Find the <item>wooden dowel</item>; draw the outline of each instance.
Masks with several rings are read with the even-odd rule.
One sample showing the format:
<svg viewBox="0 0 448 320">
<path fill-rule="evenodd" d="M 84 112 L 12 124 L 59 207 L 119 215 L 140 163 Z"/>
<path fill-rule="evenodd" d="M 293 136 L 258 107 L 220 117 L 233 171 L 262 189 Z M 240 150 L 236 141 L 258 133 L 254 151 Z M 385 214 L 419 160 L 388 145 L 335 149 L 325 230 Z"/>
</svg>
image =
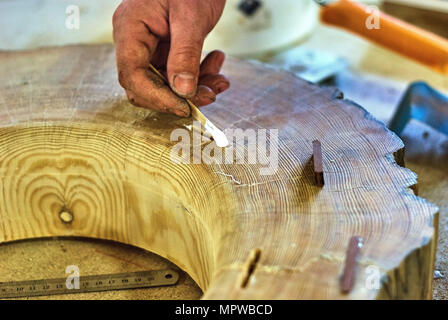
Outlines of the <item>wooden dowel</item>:
<svg viewBox="0 0 448 320">
<path fill-rule="evenodd" d="M 322 151 L 321 142 L 317 140 L 313 140 L 313 162 L 314 170 L 315 182 L 317 186 L 321 187 L 324 185 L 323 168 L 322 155 Z"/>
<path fill-rule="evenodd" d="M 357 259 L 359 251 L 362 246 L 362 238 L 359 236 L 354 236 L 350 238 L 349 245 L 347 251 L 345 263 L 344 272 L 341 278 L 341 291 L 344 293 L 349 293 L 352 289 L 354 285 L 356 276 L 356 267 Z"/>
</svg>

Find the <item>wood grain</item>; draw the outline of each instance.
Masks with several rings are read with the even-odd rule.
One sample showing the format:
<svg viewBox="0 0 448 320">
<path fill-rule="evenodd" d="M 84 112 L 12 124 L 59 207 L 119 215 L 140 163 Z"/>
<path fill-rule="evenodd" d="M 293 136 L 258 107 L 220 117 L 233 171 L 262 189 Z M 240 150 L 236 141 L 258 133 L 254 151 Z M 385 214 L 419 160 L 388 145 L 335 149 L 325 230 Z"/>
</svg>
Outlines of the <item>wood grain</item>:
<svg viewBox="0 0 448 320">
<path fill-rule="evenodd" d="M 413 195 L 409 187 L 416 184 L 416 175 L 395 163 L 393 153 L 403 147 L 402 141 L 353 102 L 334 98 L 333 89 L 315 87 L 289 74 L 260 65 L 229 60 L 223 69 L 232 81 L 232 88 L 221 96 L 217 103 L 203 110 L 206 116 L 220 128 L 279 129 L 279 168 L 273 176 L 260 175 L 260 164 L 175 164 L 170 159 L 170 132 L 191 124 L 192 120 L 156 113 L 131 106 L 117 82 L 113 46 L 73 46 L 32 51 L 0 53 L 0 242 L 48 236 L 78 236 L 115 240 L 150 250 L 168 259 L 190 274 L 205 292 L 204 298 L 267 299 L 318 299 L 430 298 L 431 292 L 437 222 L 434 218 L 438 208 Z M 356 281 L 349 295 L 342 295 L 338 281 L 343 270 L 348 240 L 353 235 L 362 236 L 364 245 L 358 259 Z M 313 169 L 309 165 L 313 140 L 320 140 L 325 147 L 324 160 L 325 185 L 322 189 L 314 185 Z M 379 269 L 382 280 L 379 289 L 366 287 L 368 267 Z M 74 215 L 70 224 L 60 221 L 60 210 L 68 210 Z M 250 275 L 242 287 L 242 275 L 249 271 Z"/>
</svg>

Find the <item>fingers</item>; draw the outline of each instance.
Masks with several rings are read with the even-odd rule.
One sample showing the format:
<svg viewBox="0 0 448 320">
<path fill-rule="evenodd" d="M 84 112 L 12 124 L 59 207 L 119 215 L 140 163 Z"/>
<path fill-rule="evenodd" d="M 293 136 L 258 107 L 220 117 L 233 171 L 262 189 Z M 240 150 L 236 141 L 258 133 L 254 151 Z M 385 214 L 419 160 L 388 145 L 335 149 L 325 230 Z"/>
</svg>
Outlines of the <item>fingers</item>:
<svg viewBox="0 0 448 320">
<path fill-rule="evenodd" d="M 208 87 L 203 85 L 199 85 L 197 90 L 197 94 L 192 98 L 191 97 L 191 102 L 197 106 L 204 106 L 212 103 L 216 101 L 216 94 Z"/>
<path fill-rule="evenodd" d="M 210 88 L 215 94 L 216 95 L 223 92 L 229 88 L 230 84 L 229 80 L 223 75 L 221 74 L 211 74 L 200 77 L 199 82 L 200 85 L 204 85 Z"/>
<path fill-rule="evenodd" d="M 195 97 L 190 100 L 198 106 L 204 106 L 210 104 L 216 100 L 216 95 L 223 92 L 229 88 L 230 84 L 229 80 L 223 75 L 219 73 L 222 66 L 224 62 L 225 56 L 223 52 L 219 51 L 211 51 L 206 57 L 201 64 L 200 69 L 200 73 L 199 84 L 197 93 Z"/>
<path fill-rule="evenodd" d="M 164 81 L 160 79 L 158 75 L 147 69 L 136 69 L 131 76 L 131 86 L 126 90 L 129 99 L 134 105 L 166 113 L 172 113 L 182 117 L 188 117 L 190 114 L 190 107 L 184 99 L 174 94 L 168 85 L 164 83 Z"/>
<path fill-rule="evenodd" d="M 225 55 L 222 51 L 216 50 L 209 53 L 205 58 L 201 64 L 200 73 L 199 84 L 207 86 L 216 94 L 223 92 L 229 88 L 230 84 L 229 80 L 223 75 L 219 73 L 225 59 Z"/>
<path fill-rule="evenodd" d="M 177 6 L 170 7 L 170 29 L 171 45 L 167 63 L 167 71 L 169 83 L 174 91 L 179 95 L 186 98 L 192 98 L 196 92 L 199 74 L 201 53 L 205 36 L 207 32 L 200 22 L 199 17 L 196 17 L 196 13 L 200 11 L 196 8 L 192 8 L 188 7 L 188 3 L 178 2 Z"/>
<path fill-rule="evenodd" d="M 223 52 L 218 50 L 215 50 L 211 52 L 206 56 L 201 64 L 200 69 L 200 76 L 202 76 L 212 74 L 218 74 L 220 71 L 225 59 L 225 55 Z"/>
<path fill-rule="evenodd" d="M 190 109 L 185 100 L 175 95 L 167 85 L 156 75 L 148 70 L 152 55 L 157 46 L 158 42 L 156 37 L 150 33 L 144 24 L 139 21 L 135 23 L 129 22 L 125 23 L 121 23 L 114 18 L 114 37 L 116 45 L 116 53 L 118 74 L 119 82 L 125 90 L 131 103 L 137 106 L 163 112 L 173 113 L 179 116 L 187 117 L 190 113 Z"/>
<path fill-rule="evenodd" d="M 180 97 L 191 99 L 196 105 L 201 106 L 209 104 L 216 100 L 216 95 L 229 87 L 229 82 L 224 76 L 218 74 L 226 56 L 221 51 L 212 51 L 200 65 L 201 54 L 204 38 L 214 25 L 219 17 L 223 4 L 219 6 L 214 1 L 209 4 L 212 10 L 208 11 L 201 1 L 194 2 L 178 1 L 168 9 L 164 6 L 156 7 L 151 6 L 151 10 L 145 11 L 145 7 L 136 7 L 130 2 L 123 2 L 116 11 L 113 20 L 119 82 L 125 89 L 131 103 L 138 106 L 164 112 L 170 112 L 180 116 L 189 116 L 190 109 L 186 101 Z M 164 74 L 170 82 L 169 87 L 148 68 L 150 62 Z M 210 19 L 203 19 L 204 15 Z M 177 95 L 172 92 L 171 87 Z"/>
</svg>

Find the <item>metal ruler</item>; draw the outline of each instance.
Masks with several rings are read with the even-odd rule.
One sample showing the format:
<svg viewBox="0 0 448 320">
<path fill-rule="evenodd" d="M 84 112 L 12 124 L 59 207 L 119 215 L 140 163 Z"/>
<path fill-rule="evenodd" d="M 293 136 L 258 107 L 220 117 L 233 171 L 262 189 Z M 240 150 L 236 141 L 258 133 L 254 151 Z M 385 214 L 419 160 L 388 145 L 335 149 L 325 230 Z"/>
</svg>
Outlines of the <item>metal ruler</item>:
<svg viewBox="0 0 448 320">
<path fill-rule="evenodd" d="M 66 282 L 67 278 L 46 279 L 38 280 L 29 280 L 14 282 L 0 282 L 0 298 L 12 298 L 66 294 L 93 292 L 141 288 L 175 285 L 178 281 L 179 277 L 179 273 L 171 269 L 158 270 L 128 273 L 82 276 L 79 277 L 79 288 L 69 289 Z M 71 282 L 72 285 L 77 282 Z"/>
</svg>

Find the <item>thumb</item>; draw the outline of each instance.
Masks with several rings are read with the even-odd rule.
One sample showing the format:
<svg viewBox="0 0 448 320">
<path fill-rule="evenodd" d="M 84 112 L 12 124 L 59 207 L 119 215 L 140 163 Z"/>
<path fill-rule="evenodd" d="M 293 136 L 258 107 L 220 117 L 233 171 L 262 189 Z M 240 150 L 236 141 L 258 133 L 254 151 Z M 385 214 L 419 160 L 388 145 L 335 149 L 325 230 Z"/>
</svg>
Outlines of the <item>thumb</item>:
<svg viewBox="0 0 448 320">
<path fill-rule="evenodd" d="M 170 50 L 167 62 L 167 73 L 171 88 L 179 95 L 186 98 L 190 98 L 195 95 L 197 88 L 200 66 L 201 55 L 204 39 L 206 34 L 198 24 L 194 17 L 184 11 L 182 15 L 174 13 L 170 16 L 170 37 L 171 39 Z"/>
</svg>

